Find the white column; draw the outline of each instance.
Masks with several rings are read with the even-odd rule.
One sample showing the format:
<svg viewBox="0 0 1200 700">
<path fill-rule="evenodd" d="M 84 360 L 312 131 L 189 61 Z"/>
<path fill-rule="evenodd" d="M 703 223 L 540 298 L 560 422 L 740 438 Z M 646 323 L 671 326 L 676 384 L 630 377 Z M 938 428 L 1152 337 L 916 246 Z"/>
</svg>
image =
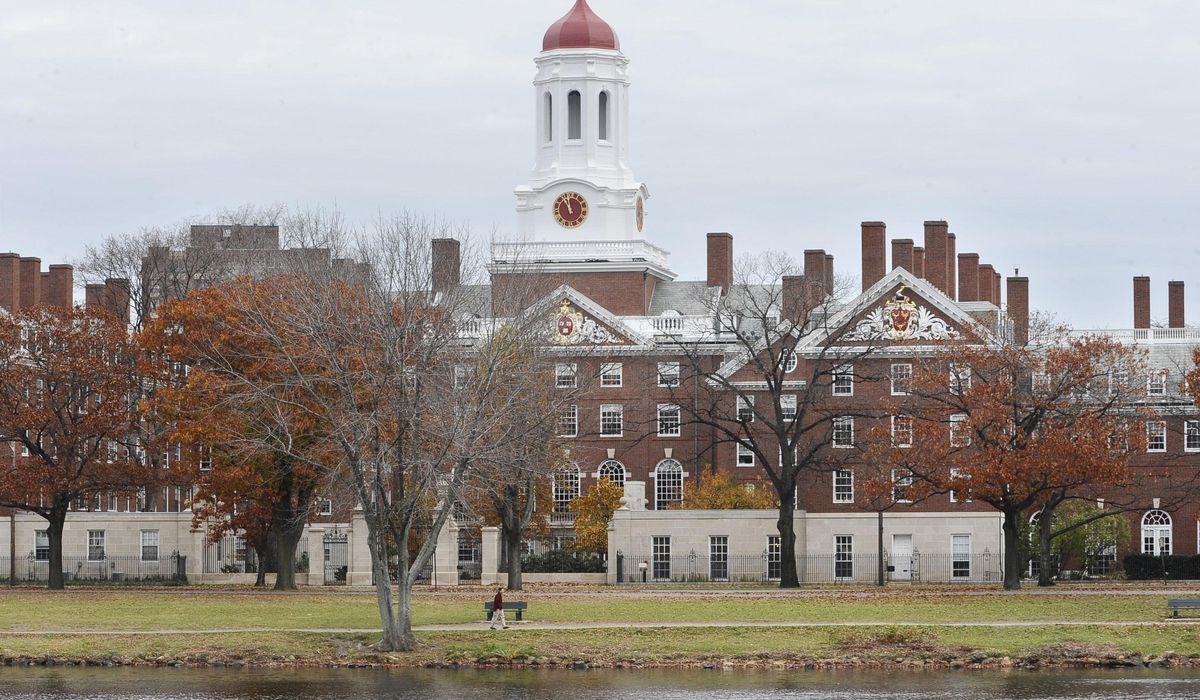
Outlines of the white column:
<svg viewBox="0 0 1200 700">
<path fill-rule="evenodd" d="M 349 542 L 347 585 L 370 586 L 373 580 L 370 553 L 368 545 L 368 527 L 361 508 L 356 508 L 352 515 L 348 544 Z M 323 568 L 323 549 L 321 563 Z"/>
<path fill-rule="evenodd" d="M 491 585 L 495 584 L 507 586 L 507 574 L 498 573 L 501 557 L 501 546 L 500 527 L 482 527 L 481 561 L 481 585 Z"/>
<path fill-rule="evenodd" d="M 430 584 L 434 586 L 457 586 L 459 582 L 457 565 L 458 555 L 458 525 L 451 516 L 438 534 L 436 548 L 434 556 L 434 564 Z"/>
<path fill-rule="evenodd" d="M 324 544 L 325 528 L 319 527 L 311 527 L 307 533 L 307 549 L 309 564 L 306 586 L 323 586 L 325 569 L 324 554 Z"/>
</svg>

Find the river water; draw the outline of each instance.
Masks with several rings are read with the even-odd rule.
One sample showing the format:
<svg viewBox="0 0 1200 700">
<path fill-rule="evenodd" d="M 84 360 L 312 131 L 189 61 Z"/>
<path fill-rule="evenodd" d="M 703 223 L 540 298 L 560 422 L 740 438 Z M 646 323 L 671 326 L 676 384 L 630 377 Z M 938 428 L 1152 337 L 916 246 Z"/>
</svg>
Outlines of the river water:
<svg viewBox="0 0 1200 700">
<path fill-rule="evenodd" d="M 11 668 L 0 668 L 0 699 L 55 700 L 62 698 L 164 700 L 329 700 L 381 698 L 392 700 L 426 700 L 437 698 L 476 700 L 747 700 L 763 698 L 811 699 L 876 698 L 886 700 L 990 700 L 997 699 L 1045 700 L 1095 698 L 1126 700 L 1137 698 L 1160 700 L 1200 698 L 1200 671 L 982 672 L 891 673 L 855 672 L 589 671 L 552 671 L 446 670 L 430 671 L 173 669 Z"/>
</svg>

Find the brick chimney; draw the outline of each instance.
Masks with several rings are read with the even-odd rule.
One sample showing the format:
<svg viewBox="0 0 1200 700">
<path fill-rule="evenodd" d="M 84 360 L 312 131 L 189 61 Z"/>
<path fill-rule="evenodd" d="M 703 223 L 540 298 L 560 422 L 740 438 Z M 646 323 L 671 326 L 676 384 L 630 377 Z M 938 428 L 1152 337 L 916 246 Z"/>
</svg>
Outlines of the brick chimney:
<svg viewBox="0 0 1200 700">
<path fill-rule="evenodd" d="M 48 269 L 49 279 L 48 288 L 42 289 L 43 302 L 59 308 L 70 309 L 73 305 L 73 266 L 68 264 L 51 264 Z"/>
<path fill-rule="evenodd" d="M 1008 315 L 1013 324 L 1013 330 L 1014 340 L 1017 345 L 1022 346 L 1028 343 L 1029 331 L 1029 283 L 1027 277 L 1007 277 Z"/>
<path fill-rule="evenodd" d="M 1171 328 L 1183 328 L 1185 325 L 1185 286 L 1183 281 L 1168 281 L 1168 302 L 1169 306 L 1168 315 L 1168 326 Z"/>
<path fill-rule="evenodd" d="M 953 300 L 958 300 L 957 267 L 956 234 L 952 233 L 948 233 L 946 254 L 948 295 Z"/>
<path fill-rule="evenodd" d="M 865 291 L 885 276 L 887 270 L 886 227 L 884 222 L 863 222 L 861 224 L 862 290 Z"/>
<path fill-rule="evenodd" d="M 892 252 L 892 268 L 903 267 L 911 272 L 915 272 L 913 268 L 913 239 L 896 239 L 891 242 Z"/>
<path fill-rule="evenodd" d="M 40 258 L 34 257 L 22 257 L 19 262 L 20 272 L 19 286 L 20 302 L 21 308 L 31 308 L 37 306 L 40 302 L 41 264 Z"/>
<path fill-rule="evenodd" d="M 825 251 L 821 249 L 810 249 L 804 251 L 804 275 L 808 292 L 814 297 L 808 301 L 813 306 L 817 306 L 827 293 L 827 286 L 825 278 L 827 264 Z"/>
<path fill-rule="evenodd" d="M 461 268 L 461 245 L 458 240 L 449 238 L 439 238 L 431 240 L 431 258 L 432 292 L 437 293 L 447 293 L 456 287 L 460 282 Z"/>
<path fill-rule="evenodd" d="M 948 224 L 944 221 L 925 221 L 924 225 L 925 261 L 925 279 L 937 288 L 945 293 L 949 294 L 947 267 Z"/>
<path fill-rule="evenodd" d="M 804 292 L 806 284 L 804 276 L 788 275 L 782 277 L 781 312 L 782 317 L 794 323 L 802 323 L 805 319 L 805 311 L 806 303 Z"/>
<path fill-rule="evenodd" d="M 105 283 L 108 308 L 123 326 L 128 326 L 130 319 L 130 304 L 131 296 L 130 281 L 125 278 L 108 278 Z"/>
<path fill-rule="evenodd" d="M 974 253 L 961 253 L 957 255 L 959 283 L 959 300 L 964 302 L 977 301 L 979 296 L 979 255 Z"/>
<path fill-rule="evenodd" d="M 999 307 L 1002 305 L 1002 274 L 997 271 L 993 270 L 993 284 L 992 295 L 996 306 Z"/>
<path fill-rule="evenodd" d="M 103 309 L 107 310 L 107 288 L 105 284 L 101 283 L 88 283 L 85 287 L 85 304 L 86 308 Z"/>
<path fill-rule="evenodd" d="M 998 301 L 994 295 L 994 288 L 993 279 L 995 274 L 992 264 L 979 264 L 978 269 L 977 300 L 989 302 L 999 307 Z"/>
<path fill-rule="evenodd" d="M 834 292 L 834 256 L 830 254 L 826 254 L 825 258 L 824 275 L 824 287 L 827 295 L 832 295 Z"/>
<path fill-rule="evenodd" d="M 922 279 L 924 278 L 925 262 L 925 249 L 921 246 L 913 246 L 913 266 L 912 271 L 915 276 Z"/>
<path fill-rule="evenodd" d="M 13 314 L 20 309 L 20 256 L 15 253 L 0 253 L 0 306 Z"/>
<path fill-rule="evenodd" d="M 1133 279 L 1134 329 L 1150 328 L 1150 278 L 1146 276 L 1135 276 Z"/>
<path fill-rule="evenodd" d="M 723 232 L 713 232 L 707 234 L 707 286 L 712 287 L 720 287 L 722 296 L 727 294 L 732 284 L 733 264 L 733 246 L 731 233 Z"/>
</svg>

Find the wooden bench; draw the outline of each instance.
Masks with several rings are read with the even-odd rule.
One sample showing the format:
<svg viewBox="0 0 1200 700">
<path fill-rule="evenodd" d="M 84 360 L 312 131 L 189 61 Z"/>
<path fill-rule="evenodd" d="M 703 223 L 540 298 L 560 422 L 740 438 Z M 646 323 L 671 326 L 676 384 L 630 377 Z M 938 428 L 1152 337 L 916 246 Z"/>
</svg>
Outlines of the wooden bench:
<svg viewBox="0 0 1200 700">
<path fill-rule="evenodd" d="M 505 601 L 503 604 L 504 611 L 516 611 L 515 620 L 520 622 L 523 618 L 523 613 L 528 607 L 528 603 L 524 601 L 517 601 L 511 602 Z M 493 603 L 489 601 L 484 603 L 485 621 L 491 619 L 491 615 L 493 608 Z"/>
<path fill-rule="evenodd" d="M 1168 606 L 1171 612 L 1171 617 L 1176 618 L 1180 617 L 1179 611 L 1182 609 L 1200 609 L 1200 599 L 1169 599 Z"/>
</svg>

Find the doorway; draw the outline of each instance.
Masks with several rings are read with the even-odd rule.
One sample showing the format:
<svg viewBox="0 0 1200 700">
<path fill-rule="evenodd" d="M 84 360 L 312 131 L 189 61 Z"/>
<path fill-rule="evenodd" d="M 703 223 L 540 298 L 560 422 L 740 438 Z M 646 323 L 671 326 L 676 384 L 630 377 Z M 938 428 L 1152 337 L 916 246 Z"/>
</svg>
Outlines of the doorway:
<svg viewBox="0 0 1200 700">
<path fill-rule="evenodd" d="M 901 581 L 908 581 L 912 580 L 913 557 L 912 534 L 894 534 L 892 548 L 892 580 Z"/>
</svg>

